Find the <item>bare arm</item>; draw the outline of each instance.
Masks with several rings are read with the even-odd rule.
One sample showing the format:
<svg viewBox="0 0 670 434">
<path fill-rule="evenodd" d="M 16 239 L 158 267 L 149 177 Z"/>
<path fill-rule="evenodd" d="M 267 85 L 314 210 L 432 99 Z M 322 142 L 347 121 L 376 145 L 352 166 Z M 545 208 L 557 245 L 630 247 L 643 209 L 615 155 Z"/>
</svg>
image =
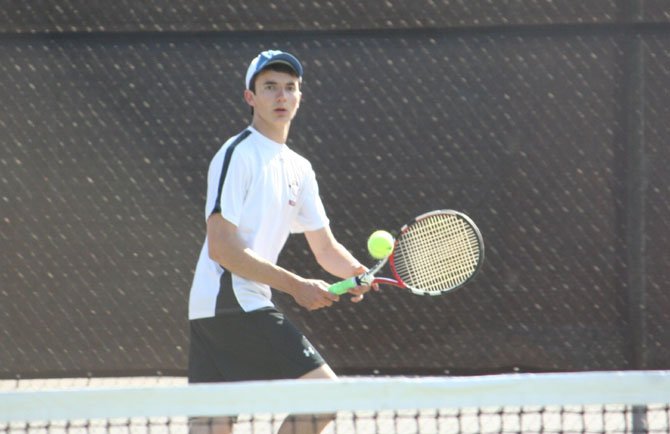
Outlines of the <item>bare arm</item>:
<svg viewBox="0 0 670 434">
<path fill-rule="evenodd" d="M 223 268 L 241 277 L 262 283 L 293 296 L 297 303 L 306 308 L 311 310 L 329 306 L 340 299 L 327 291 L 328 284 L 320 280 L 303 278 L 262 258 L 245 245 L 238 233 L 237 226 L 226 220 L 219 214 L 214 214 L 207 220 L 207 230 L 209 253 L 210 258 L 220 264 Z"/>
<path fill-rule="evenodd" d="M 367 269 L 357 261 L 349 251 L 336 240 L 330 228 L 326 227 L 315 231 L 306 232 L 305 235 L 309 245 L 317 261 L 322 268 L 332 274 L 341 278 L 347 278 L 361 274 Z M 363 294 L 369 291 L 370 287 L 366 286 L 360 286 L 349 290 L 354 296 L 351 301 L 357 302 L 363 300 Z M 373 289 L 378 290 L 375 286 Z"/>
</svg>

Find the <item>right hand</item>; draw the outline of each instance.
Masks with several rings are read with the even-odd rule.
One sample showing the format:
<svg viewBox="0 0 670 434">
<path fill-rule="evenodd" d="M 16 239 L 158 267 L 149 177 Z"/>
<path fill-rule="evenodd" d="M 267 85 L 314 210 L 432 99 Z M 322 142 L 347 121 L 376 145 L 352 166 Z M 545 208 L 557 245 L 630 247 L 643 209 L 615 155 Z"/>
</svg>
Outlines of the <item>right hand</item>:
<svg viewBox="0 0 670 434">
<path fill-rule="evenodd" d="M 328 292 L 329 284 L 322 280 L 314 279 L 306 279 L 294 288 L 292 295 L 296 302 L 301 306 L 309 310 L 315 310 L 330 306 L 339 300 L 339 296 Z"/>
</svg>

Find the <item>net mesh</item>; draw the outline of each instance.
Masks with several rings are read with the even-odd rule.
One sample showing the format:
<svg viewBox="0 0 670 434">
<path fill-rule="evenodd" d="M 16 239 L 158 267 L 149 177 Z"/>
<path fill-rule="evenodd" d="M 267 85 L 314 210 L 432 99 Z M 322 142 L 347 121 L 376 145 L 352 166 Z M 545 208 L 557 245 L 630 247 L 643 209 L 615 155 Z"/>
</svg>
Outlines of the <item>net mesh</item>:
<svg viewBox="0 0 670 434">
<path fill-rule="evenodd" d="M 438 294 L 443 291 L 455 288 L 467 282 L 476 272 L 482 260 L 481 253 L 482 243 L 481 238 L 471 223 L 458 213 L 442 212 L 436 212 L 420 217 L 406 228 L 398 240 L 394 255 L 394 269 L 402 281 L 415 292 L 430 294 Z"/>
<path fill-rule="evenodd" d="M 640 371 L 635 372 L 588 372 L 584 373 L 496 375 L 480 377 L 442 378 L 345 378 L 338 381 L 312 380 L 290 380 L 199 385 L 171 384 L 165 385 L 84 387 L 56 389 L 3 390 L 0 394 L 0 433 L 187 433 L 191 426 L 203 433 L 224 432 L 243 433 L 315 433 L 324 425 L 323 433 L 405 433 L 670 433 L 670 371 Z"/>
</svg>

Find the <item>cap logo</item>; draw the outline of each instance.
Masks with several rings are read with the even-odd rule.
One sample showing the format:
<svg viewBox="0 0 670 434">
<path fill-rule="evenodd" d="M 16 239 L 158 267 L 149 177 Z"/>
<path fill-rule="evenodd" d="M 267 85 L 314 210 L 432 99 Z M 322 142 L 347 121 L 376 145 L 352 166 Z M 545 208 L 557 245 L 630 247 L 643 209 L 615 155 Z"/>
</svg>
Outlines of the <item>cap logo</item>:
<svg viewBox="0 0 670 434">
<path fill-rule="evenodd" d="M 260 71 L 267 62 L 273 57 L 277 55 L 282 54 L 282 52 L 277 50 L 269 50 L 261 53 L 259 57 L 259 60 L 256 67 L 256 72 Z"/>
</svg>

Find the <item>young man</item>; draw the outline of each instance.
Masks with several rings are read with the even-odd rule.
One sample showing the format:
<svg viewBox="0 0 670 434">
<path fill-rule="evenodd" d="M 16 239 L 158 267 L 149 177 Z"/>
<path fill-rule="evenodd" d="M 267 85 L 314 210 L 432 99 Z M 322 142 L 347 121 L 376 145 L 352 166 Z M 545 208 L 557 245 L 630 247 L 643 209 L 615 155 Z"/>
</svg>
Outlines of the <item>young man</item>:
<svg viewBox="0 0 670 434">
<path fill-rule="evenodd" d="M 309 342 L 275 307 L 271 299 L 271 288 L 290 294 L 298 304 L 310 310 L 327 307 L 339 301 L 339 297 L 327 291 L 328 282 L 303 277 L 276 265 L 278 256 L 290 233 L 304 233 L 310 248 L 321 267 L 338 278 L 348 278 L 366 270 L 333 236 L 318 190 L 315 174 L 309 162 L 286 146 L 291 123 L 300 105 L 303 67 L 294 55 L 276 50 L 261 52 L 250 64 L 246 74 L 244 98 L 252 110 L 252 125 L 227 141 L 213 158 L 209 167 L 206 207 L 207 234 L 197 265 L 189 301 L 190 336 L 189 379 L 190 383 L 293 378 L 336 378 L 335 374 Z M 230 433 L 230 421 L 222 417 L 214 422 L 192 421 L 191 432 Z M 286 422 L 279 432 L 317 433 L 329 422 L 327 418 L 319 423 Z M 352 301 L 359 302 L 370 287 L 363 286 L 351 289 Z"/>
</svg>

